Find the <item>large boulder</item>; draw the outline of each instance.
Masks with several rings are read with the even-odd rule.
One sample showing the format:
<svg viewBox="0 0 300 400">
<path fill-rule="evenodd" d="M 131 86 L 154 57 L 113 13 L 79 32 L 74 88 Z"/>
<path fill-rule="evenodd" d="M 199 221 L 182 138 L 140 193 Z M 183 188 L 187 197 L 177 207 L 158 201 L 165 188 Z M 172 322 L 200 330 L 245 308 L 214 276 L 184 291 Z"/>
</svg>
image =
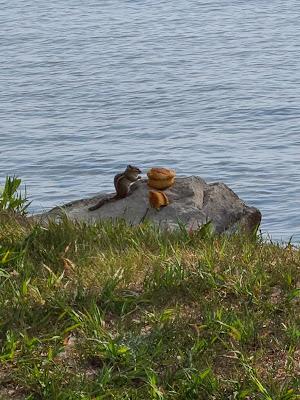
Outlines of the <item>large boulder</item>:
<svg viewBox="0 0 300 400">
<path fill-rule="evenodd" d="M 88 211 L 89 207 L 97 203 L 101 198 L 114 195 L 112 194 L 100 194 L 92 198 L 79 200 L 67 204 L 61 207 L 57 207 L 36 217 L 44 221 L 50 218 L 58 220 L 63 213 L 73 220 L 94 223 L 100 220 L 115 219 L 124 219 L 130 224 L 136 225 L 147 219 L 163 228 L 170 229 L 178 228 L 179 224 L 183 224 L 190 230 L 195 230 L 210 221 L 217 233 L 234 231 L 238 228 L 248 231 L 252 231 L 259 226 L 261 219 L 261 213 L 257 208 L 247 206 L 225 183 L 214 183 L 208 184 L 198 176 L 176 178 L 175 184 L 164 192 L 170 200 L 170 204 L 159 211 L 150 207 L 148 197 L 149 188 L 145 179 L 137 181 L 136 189 L 126 198 L 104 204 L 101 208 L 94 211 Z"/>
</svg>

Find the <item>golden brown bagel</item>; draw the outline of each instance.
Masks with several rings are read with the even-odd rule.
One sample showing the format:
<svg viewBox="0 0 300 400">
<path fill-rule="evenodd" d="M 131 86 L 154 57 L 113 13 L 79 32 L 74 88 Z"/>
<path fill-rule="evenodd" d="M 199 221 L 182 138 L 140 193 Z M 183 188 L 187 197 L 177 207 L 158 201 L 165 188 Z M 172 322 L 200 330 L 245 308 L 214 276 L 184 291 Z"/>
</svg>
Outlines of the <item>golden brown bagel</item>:
<svg viewBox="0 0 300 400">
<path fill-rule="evenodd" d="M 165 206 L 169 204 L 169 202 L 168 198 L 164 192 L 151 190 L 149 192 L 149 202 L 151 206 L 152 207 L 158 209 L 163 206 Z"/>
<path fill-rule="evenodd" d="M 149 179 L 160 180 L 168 180 L 175 177 L 176 174 L 174 170 L 165 168 L 151 168 L 147 173 L 147 175 Z"/>
<path fill-rule="evenodd" d="M 168 188 L 171 187 L 174 183 L 175 178 L 168 178 L 170 179 L 160 180 L 152 179 L 148 179 L 148 185 L 153 188 L 163 190 Z"/>
</svg>

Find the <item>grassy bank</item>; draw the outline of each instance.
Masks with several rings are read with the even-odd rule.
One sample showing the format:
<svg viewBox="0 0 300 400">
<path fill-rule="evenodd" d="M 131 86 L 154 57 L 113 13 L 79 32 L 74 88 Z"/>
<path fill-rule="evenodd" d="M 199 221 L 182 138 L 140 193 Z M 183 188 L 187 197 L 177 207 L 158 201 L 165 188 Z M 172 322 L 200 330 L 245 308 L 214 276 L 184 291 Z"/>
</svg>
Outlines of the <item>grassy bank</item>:
<svg viewBox="0 0 300 400">
<path fill-rule="evenodd" d="M 277 245 L 263 243 L 260 239 L 239 236 L 210 238 L 204 230 L 192 235 L 185 231 L 172 234 L 161 233 L 146 224 L 137 228 L 131 228 L 122 223 L 90 226 L 63 221 L 60 225 L 50 224 L 47 228 L 28 224 L 24 218 L 16 219 L 3 212 L 0 217 L 0 398 L 7 399 L 168 399 L 300 399 L 300 312 L 300 251 L 290 246 L 282 248 Z"/>
</svg>

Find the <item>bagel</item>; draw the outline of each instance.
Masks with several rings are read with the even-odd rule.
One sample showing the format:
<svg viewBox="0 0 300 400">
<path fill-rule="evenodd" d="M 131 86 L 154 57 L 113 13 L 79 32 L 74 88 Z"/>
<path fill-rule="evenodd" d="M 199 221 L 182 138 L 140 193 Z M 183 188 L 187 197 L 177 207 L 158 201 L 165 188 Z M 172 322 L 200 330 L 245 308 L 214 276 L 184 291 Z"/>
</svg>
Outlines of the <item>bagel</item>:
<svg viewBox="0 0 300 400">
<path fill-rule="evenodd" d="M 153 188 L 163 190 L 168 188 L 172 186 L 174 183 L 175 178 L 174 177 L 172 178 L 162 180 L 152 179 L 148 179 L 148 186 L 152 187 Z"/>
<path fill-rule="evenodd" d="M 160 180 L 168 180 L 175 177 L 176 173 L 175 174 L 175 170 L 164 168 L 151 168 L 147 173 L 147 175 L 149 179 Z"/>
<path fill-rule="evenodd" d="M 149 190 L 149 202 L 152 208 L 154 208 L 158 209 L 163 206 L 167 206 L 169 203 L 168 196 L 167 198 L 166 194 L 160 191 Z"/>
</svg>

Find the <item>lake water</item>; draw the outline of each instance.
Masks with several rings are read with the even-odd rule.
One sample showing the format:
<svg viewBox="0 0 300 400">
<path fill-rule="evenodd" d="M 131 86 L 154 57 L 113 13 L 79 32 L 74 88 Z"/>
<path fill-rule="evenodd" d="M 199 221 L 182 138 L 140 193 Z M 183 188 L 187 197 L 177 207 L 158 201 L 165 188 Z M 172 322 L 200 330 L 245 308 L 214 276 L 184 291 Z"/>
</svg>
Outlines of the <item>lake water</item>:
<svg viewBox="0 0 300 400">
<path fill-rule="evenodd" d="M 276 239 L 300 241 L 300 9 L 298 0 L 97 0 L 50 0 L 16 0 L 0 1 L 0 184 L 7 175 L 17 174 L 25 183 L 32 202 L 31 210 L 35 212 L 72 200 L 92 195 L 102 190 L 113 190 L 112 177 L 129 163 L 135 164 L 145 171 L 151 166 L 174 167 L 179 175 L 197 174 L 209 181 L 224 181 L 246 202 L 259 208 L 263 215 L 262 229 Z"/>
</svg>

